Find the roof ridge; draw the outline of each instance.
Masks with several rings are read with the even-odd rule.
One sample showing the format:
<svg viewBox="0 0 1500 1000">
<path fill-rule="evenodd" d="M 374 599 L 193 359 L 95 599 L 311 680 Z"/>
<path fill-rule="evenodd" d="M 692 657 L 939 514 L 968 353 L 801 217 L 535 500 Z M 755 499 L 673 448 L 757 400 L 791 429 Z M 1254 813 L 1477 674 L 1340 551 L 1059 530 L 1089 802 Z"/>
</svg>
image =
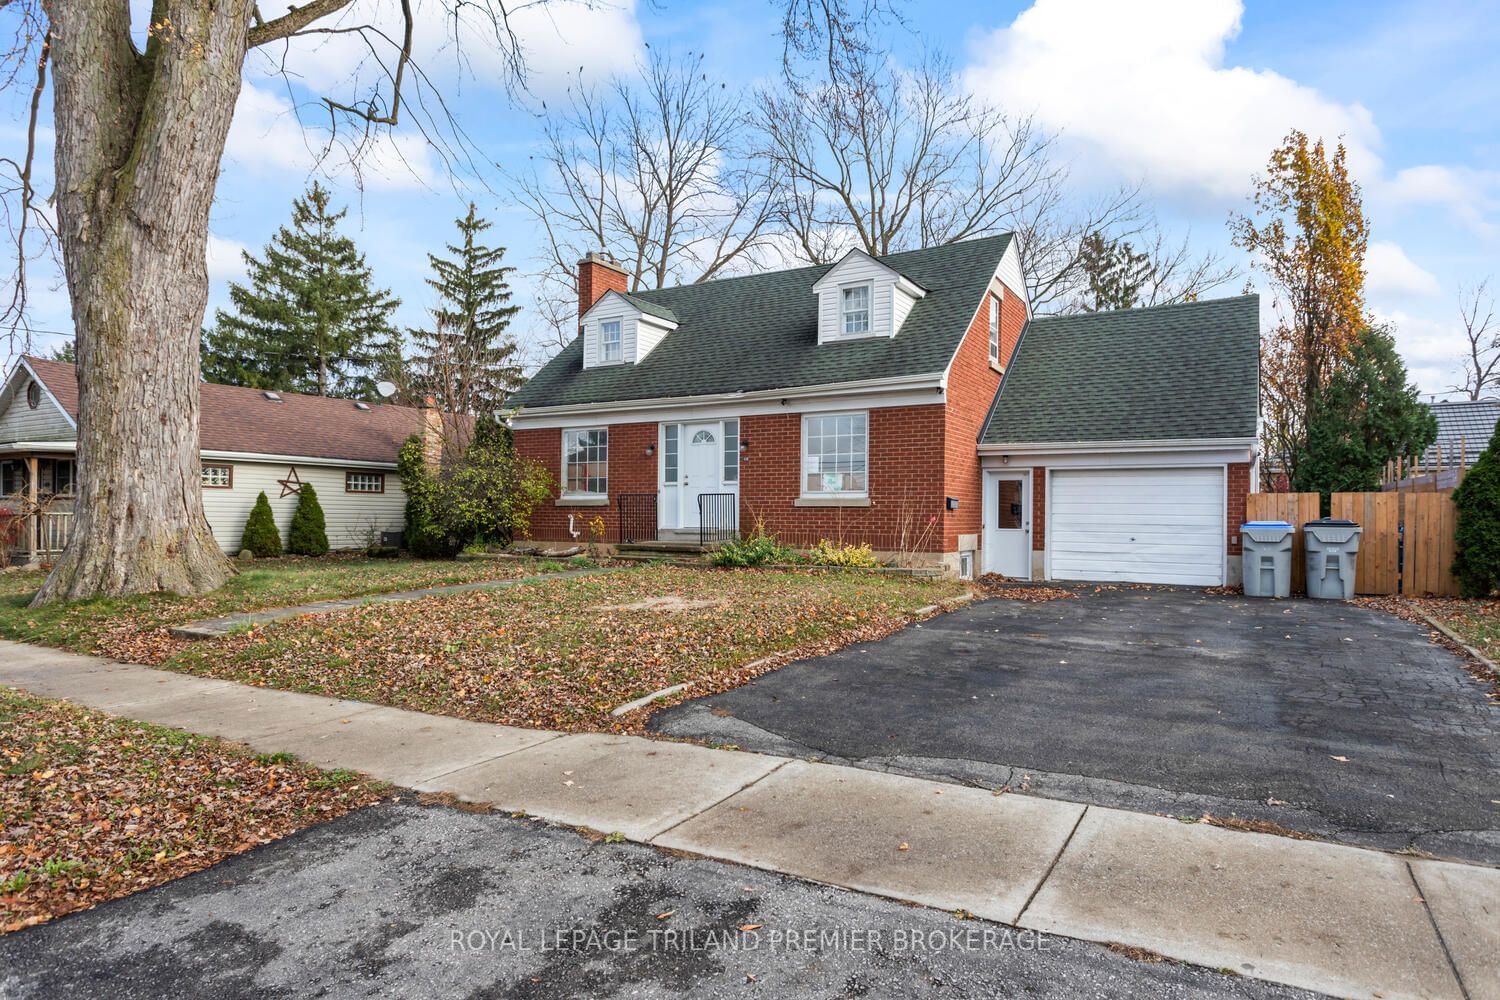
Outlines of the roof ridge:
<svg viewBox="0 0 1500 1000">
<path fill-rule="evenodd" d="M 1258 300 L 1260 294 L 1251 292 L 1235 295 L 1148 306 L 1135 306 L 1119 309 L 1100 310 L 1087 312 L 1044 314 L 1034 317 L 1035 322 L 1049 322 L 1067 320 L 1084 320 L 1125 315 L 1137 316 L 1142 314 L 1214 305 L 1219 305 L 1247 300 Z"/>
</svg>

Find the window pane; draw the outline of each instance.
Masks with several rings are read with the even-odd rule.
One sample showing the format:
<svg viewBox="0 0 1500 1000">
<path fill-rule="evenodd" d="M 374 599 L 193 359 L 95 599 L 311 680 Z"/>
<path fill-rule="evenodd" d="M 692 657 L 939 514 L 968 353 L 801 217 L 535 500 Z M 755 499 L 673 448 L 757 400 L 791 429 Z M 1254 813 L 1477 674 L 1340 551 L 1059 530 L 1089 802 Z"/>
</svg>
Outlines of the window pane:
<svg viewBox="0 0 1500 1000">
<path fill-rule="evenodd" d="M 729 483 L 738 481 L 739 461 L 739 426 L 737 420 L 726 420 L 724 424 L 724 459 L 723 482 Z"/>
<path fill-rule="evenodd" d="M 564 430 L 564 440 L 565 470 L 564 475 L 565 493 L 601 494 L 607 493 L 607 465 L 608 429 Z"/>
<path fill-rule="evenodd" d="M 842 289 L 842 325 L 844 334 L 855 334 L 869 332 L 869 289 L 867 285 Z"/>
<path fill-rule="evenodd" d="M 676 483 L 679 477 L 678 468 L 678 437 L 679 429 L 677 425 L 668 425 L 665 430 L 664 471 L 664 482 L 671 484 Z"/>
<path fill-rule="evenodd" d="M 1017 529 L 1021 527 L 1023 515 L 1021 481 L 1012 479 L 1003 479 L 998 481 L 998 508 L 996 520 L 997 527 L 1003 529 Z"/>
<path fill-rule="evenodd" d="M 618 320 L 601 322 L 601 360 L 608 361 L 615 361 L 620 360 L 622 347 L 621 324 Z"/>
<path fill-rule="evenodd" d="M 807 417 L 805 425 L 804 461 L 804 490 L 809 493 L 863 493 L 867 491 L 867 416 L 862 414 Z"/>
</svg>

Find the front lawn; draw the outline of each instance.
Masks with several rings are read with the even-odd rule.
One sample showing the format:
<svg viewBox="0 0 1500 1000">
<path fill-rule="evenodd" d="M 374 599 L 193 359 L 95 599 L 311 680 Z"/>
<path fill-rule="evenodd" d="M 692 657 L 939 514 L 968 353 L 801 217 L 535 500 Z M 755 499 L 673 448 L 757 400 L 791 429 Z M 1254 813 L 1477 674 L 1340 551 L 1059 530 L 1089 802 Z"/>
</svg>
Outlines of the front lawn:
<svg viewBox="0 0 1500 1000">
<path fill-rule="evenodd" d="M 884 575 L 795 571 L 693 569 L 653 566 L 596 576 L 363 607 L 351 611 L 277 623 L 183 649 L 163 664 L 170 668 L 265 686 L 330 695 L 519 726 L 579 730 L 639 726 L 643 712 L 622 723 L 609 717 L 611 708 L 671 685 L 691 681 L 690 697 L 734 687 L 774 665 L 755 660 L 813 655 L 856 641 L 880 637 L 909 622 L 912 612 L 966 593 L 964 584 Z"/>
<path fill-rule="evenodd" d="M 326 557 L 318 559 L 289 558 L 248 563 L 223 587 L 207 595 L 190 598 L 168 595 L 96 600 L 31 609 L 26 606 L 46 576 L 38 572 L 0 572 L 0 638 L 37 643 L 143 663 L 156 663 L 183 645 L 166 634 L 169 627 L 237 612 L 262 610 L 306 603 L 491 579 L 513 578 L 560 567 L 528 560 L 504 561 L 389 560 L 346 557 Z"/>
<path fill-rule="evenodd" d="M 283 755 L 259 756 L 216 740 L 104 715 L 64 702 L 42 699 L 0 686 L 0 933 L 16 930 L 206 868 L 224 858 L 382 798 L 386 788 L 347 771 L 320 771 Z"/>
</svg>

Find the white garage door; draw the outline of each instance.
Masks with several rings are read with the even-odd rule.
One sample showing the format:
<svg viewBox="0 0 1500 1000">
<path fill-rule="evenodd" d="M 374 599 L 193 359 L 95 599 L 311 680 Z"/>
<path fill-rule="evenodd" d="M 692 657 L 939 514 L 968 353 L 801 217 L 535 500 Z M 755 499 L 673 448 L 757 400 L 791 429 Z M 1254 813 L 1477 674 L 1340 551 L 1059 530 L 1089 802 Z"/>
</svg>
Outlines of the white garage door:
<svg viewBox="0 0 1500 1000">
<path fill-rule="evenodd" d="M 1216 468 L 1059 470 L 1051 472 L 1050 521 L 1047 543 L 1052 578 L 1062 580 L 1116 581 L 1211 586 L 1224 583 L 1225 505 L 1223 469 Z"/>
</svg>

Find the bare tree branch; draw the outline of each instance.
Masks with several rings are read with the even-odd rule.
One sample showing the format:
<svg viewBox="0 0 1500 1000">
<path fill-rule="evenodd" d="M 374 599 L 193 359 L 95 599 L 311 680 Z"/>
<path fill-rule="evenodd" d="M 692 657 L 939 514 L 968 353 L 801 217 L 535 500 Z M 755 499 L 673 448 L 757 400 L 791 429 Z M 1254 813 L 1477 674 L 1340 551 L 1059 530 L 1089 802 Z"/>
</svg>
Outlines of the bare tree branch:
<svg viewBox="0 0 1500 1000">
<path fill-rule="evenodd" d="M 1495 324 L 1493 297 L 1488 295 L 1488 279 L 1484 279 L 1468 294 L 1460 290 L 1460 317 L 1465 329 L 1467 352 L 1464 362 L 1464 376 L 1462 384 L 1453 386 L 1452 391 L 1465 393 L 1470 400 L 1481 399 L 1486 389 L 1500 383 L 1500 327 Z"/>
</svg>

